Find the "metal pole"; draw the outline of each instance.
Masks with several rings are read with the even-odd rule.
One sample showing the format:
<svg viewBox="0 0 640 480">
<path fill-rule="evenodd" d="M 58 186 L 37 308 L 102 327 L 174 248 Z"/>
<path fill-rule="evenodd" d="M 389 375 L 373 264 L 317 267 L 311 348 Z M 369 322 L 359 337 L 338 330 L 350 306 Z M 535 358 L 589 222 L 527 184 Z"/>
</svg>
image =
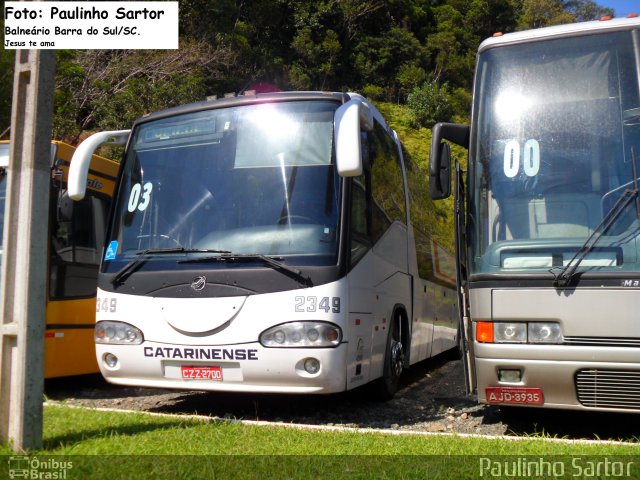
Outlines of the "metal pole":
<svg viewBox="0 0 640 480">
<path fill-rule="evenodd" d="M 8 444 L 16 451 L 42 448 L 43 389 L 45 314 L 47 295 L 48 236 L 51 141 L 55 71 L 55 50 L 16 50 L 13 96 L 10 155 L 5 213 L 0 293 L 0 418 L 0 440 Z"/>
</svg>

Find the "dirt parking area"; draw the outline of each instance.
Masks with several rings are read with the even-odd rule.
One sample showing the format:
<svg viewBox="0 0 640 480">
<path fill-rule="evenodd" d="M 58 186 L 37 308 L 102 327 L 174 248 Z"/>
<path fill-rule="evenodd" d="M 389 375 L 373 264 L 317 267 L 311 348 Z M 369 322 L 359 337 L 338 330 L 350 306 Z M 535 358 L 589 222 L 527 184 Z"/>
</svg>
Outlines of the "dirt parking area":
<svg viewBox="0 0 640 480">
<path fill-rule="evenodd" d="M 640 414 L 606 414 L 590 412 L 573 412 L 513 407 L 509 409 L 477 404 L 473 397 L 466 395 L 461 361 L 438 357 L 414 366 L 404 375 L 400 390 L 393 400 L 385 402 L 372 400 L 366 388 L 335 395 L 323 396 L 308 396 L 218 393 L 195 391 L 178 391 L 108 385 L 99 375 L 47 381 L 45 391 L 49 400 L 75 405 L 155 412 L 206 415 L 211 417 L 320 425 L 435 432 L 449 432 L 486 435 L 525 435 L 542 434 L 566 438 L 589 439 L 637 440 L 640 433 Z"/>
</svg>

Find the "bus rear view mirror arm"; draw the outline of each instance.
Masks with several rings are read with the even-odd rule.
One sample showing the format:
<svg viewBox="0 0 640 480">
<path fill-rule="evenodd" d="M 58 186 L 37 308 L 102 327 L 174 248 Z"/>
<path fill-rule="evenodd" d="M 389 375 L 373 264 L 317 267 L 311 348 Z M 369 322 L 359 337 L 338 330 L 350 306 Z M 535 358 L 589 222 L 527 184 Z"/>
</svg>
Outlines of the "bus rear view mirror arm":
<svg viewBox="0 0 640 480">
<path fill-rule="evenodd" d="M 68 180 L 68 189 L 69 197 L 75 201 L 82 200 L 85 195 L 88 172 L 93 153 L 102 145 L 125 145 L 129 136 L 130 130 L 121 130 L 117 131 L 108 131 L 95 133 L 89 137 L 78 146 L 72 158 Z"/>
<path fill-rule="evenodd" d="M 443 199 L 449 197 L 451 192 L 451 167 L 450 148 L 447 143 L 442 143 L 442 139 L 451 141 L 465 148 L 469 147 L 469 137 L 470 127 L 466 125 L 447 123 L 438 123 L 433 127 L 432 136 L 432 141 L 430 155 L 430 184 L 431 196 L 433 200 Z"/>
</svg>

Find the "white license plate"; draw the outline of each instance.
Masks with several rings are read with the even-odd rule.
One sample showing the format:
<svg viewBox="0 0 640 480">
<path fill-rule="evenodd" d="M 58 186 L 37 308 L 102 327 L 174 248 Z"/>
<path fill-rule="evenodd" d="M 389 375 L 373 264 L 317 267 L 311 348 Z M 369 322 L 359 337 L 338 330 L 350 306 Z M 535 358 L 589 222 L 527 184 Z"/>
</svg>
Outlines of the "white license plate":
<svg viewBox="0 0 640 480">
<path fill-rule="evenodd" d="M 222 368 L 218 366 L 181 366 L 181 373 L 183 379 L 197 379 L 219 381 L 223 381 Z"/>
</svg>

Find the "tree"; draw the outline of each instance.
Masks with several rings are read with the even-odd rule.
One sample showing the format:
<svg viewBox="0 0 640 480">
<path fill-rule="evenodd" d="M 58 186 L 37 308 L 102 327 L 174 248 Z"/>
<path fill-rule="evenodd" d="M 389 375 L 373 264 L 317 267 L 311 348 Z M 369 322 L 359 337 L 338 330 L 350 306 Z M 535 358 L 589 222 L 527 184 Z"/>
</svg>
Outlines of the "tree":
<svg viewBox="0 0 640 480">
<path fill-rule="evenodd" d="M 293 39 L 292 47 L 298 54 L 298 58 L 294 61 L 290 71 L 292 85 L 298 89 L 317 90 L 322 90 L 330 83 L 329 79 L 335 75 L 340 63 L 341 44 L 335 31 L 330 29 L 325 31 L 320 38 L 315 38 L 310 27 L 303 27 Z"/>
<path fill-rule="evenodd" d="M 609 16 L 613 17 L 614 13 L 613 9 L 600 6 L 592 0 L 566 0 L 564 3 L 564 8 L 571 14 L 572 14 L 577 22 L 596 20 L 604 16 Z"/>
<path fill-rule="evenodd" d="M 522 0 L 522 14 L 519 19 L 518 26 L 520 30 L 537 28 L 568 23 L 572 23 L 576 20 L 574 16 L 564 8 L 564 4 L 562 0 Z"/>
<path fill-rule="evenodd" d="M 453 111 L 449 98 L 449 89 L 448 84 L 439 85 L 437 81 L 433 80 L 424 83 L 422 86 L 415 89 L 410 93 L 407 100 L 407 104 L 412 113 L 415 125 L 422 127 L 431 128 L 436 122 L 450 121 Z"/>
<path fill-rule="evenodd" d="M 176 105 L 204 99 L 206 93 L 205 80 L 224 75 L 224 70 L 233 62 L 233 53 L 224 47 L 215 47 L 206 43 L 182 39 L 180 50 L 108 50 L 58 51 L 58 69 L 56 83 L 54 121 L 54 137 L 76 143 L 82 131 L 100 128 L 108 129 L 129 127 L 136 118 L 146 113 Z"/>
<path fill-rule="evenodd" d="M 464 20 L 465 28 L 476 36 L 477 41 L 481 41 L 497 32 L 505 33 L 514 31 L 517 25 L 517 18 L 516 5 L 514 0 L 472 0 L 471 4 L 465 16 Z"/>
<path fill-rule="evenodd" d="M 384 87 L 389 91 L 387 99 L 394 99 L 402 84 L 402 80 L 398 78 L 399 67 L 404 66 L 403 73 L 409 74 L 409 68 L 414 74 L 418 72 L 421 57 L 422 47 L 420 43 L 410 31 L 400 27 L 394 27 L 378 36 L 367 36 L 356 46 L 353 66 L 360 80 L 360 85 L 369 84 Z"/>
</svg>

